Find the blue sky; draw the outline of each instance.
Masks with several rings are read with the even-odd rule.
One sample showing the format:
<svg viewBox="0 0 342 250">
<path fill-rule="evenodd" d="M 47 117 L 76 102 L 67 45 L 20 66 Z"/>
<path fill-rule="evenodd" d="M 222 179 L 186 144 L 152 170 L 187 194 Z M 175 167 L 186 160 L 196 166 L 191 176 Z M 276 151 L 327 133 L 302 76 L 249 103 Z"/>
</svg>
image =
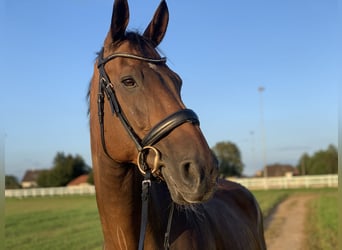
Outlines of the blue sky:
<svg viewBox="0 0 342 250">
<path fill-rule="evenodd" d="M 338 59 L 342 57 L 338 45 L 341 40 L 338 33 L 338 1 L 315 0 L 261 1 L 248 0 L 230 1 L 168 1 L 170 16 L 168 31 L 160 48 L 168 58 L 168 65 L 183 78 L 182 96 L 185 104 L 199 114 L 202 129 L 211 147 L 220 141 L 232 141 L 239 147 L 245 167 L 245 173 L 251 175 L 263 166 L 259 85 L 266 89 L 262 94 L 266 142 L 266 163 L 284 163 L 295 164 L 304 152 L 311 154 L 332 144 L 337 145 L 338 88 L 341 78 Z M 0 146 L 5 155 L 6 174 L 15 174 L 21 179 L 25 169 L 51 168 L 53 158 L 58 151 L 81 155 L 91 165 L 86 96 L 89 81 L 92 75 L 95 53 L 99 51 L 109 27 L 113 1 L 67 0 L 6 0 L 1 2 L 1 14 L 0 66 L 2 70 L 0 98 Z M 144 31 L 160 1 L 154 0 L 130 0 L 130 29 Z"/>
</svg>

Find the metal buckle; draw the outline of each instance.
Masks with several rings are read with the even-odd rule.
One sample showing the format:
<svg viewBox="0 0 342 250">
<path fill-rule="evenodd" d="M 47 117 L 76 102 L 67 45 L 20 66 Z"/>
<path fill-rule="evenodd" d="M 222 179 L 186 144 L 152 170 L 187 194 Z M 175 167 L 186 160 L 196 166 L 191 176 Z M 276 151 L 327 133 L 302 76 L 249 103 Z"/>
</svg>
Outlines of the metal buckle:
<svg viewBox="0 0 342 250">
<path fill-rule="evenodd" d="M 140 151 L 139 152 L 137 158 L 137 164 L 138 168 L 143 175 L 147 174 L 146 173 L 146 171 L 145 166 L 147 165 L 146 163 L 145 154 L 150 150 L 152 150 L 155 154 L 155 156 L 152 168 L 150 168 L 152 174 L 156 172 L 159 168 L 158 164 L 160 159 L 160 152 L 155 148 L 151 146 L 146 146 Z M 148 165 L 147 167 L 149 167 Z"/>
<path fill-rule="evenodd" d="M 146 179 L 142 181 L 142 185 L 145 186 L 145 184 L 148 184 L 146 185 L 151 186 L 151 180 L 150 179 Z"/>
</svg>

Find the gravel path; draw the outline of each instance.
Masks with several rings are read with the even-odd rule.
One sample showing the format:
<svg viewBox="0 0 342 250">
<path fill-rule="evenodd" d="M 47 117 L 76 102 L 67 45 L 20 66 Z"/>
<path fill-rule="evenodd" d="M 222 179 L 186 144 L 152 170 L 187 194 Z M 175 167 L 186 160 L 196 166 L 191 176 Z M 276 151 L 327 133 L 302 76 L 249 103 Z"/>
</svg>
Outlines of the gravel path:
<svg viewBox="0 0 342 250">
<path fill-rule="evenodd" d="M 303 195 L 292 195 L 282 202 L 278 206 L 274 212 L 265 222 L 265 235 L 267 247 L 268 250 L 304 250 L 305 236 L 305 222 L 307 211 L 307 204 L 315 195 Z"/>
</svg>

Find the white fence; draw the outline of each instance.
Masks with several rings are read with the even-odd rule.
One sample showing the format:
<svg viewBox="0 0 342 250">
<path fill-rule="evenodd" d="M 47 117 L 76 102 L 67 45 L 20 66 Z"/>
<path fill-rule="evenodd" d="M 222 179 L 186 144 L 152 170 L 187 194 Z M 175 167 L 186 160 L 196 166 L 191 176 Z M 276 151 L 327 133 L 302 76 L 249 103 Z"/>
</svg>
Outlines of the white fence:
<svg viewBox="0 0 342 250">
<path fill-rule="evenodd" d="M 29 197 L 50 196 L 55 196 L 60 195 L 58 196 L 69 195 L 94 195 L 95 193 L 95 187 L 91 185 L 86 185 L 88 186 L 80 186 L 66 187 L 44 188 L 39 188 L 21 189 L 5 190 L 5 197 L 10 197 L 21 198 Z"/>
<path fill-rule="evenodd" d="M 338 187 L 338 175 L 316 175 L 314 176 L 305 176 L 283 177 L 255 178 L 230 178 L 229 180 L 239 183 L 244 186 L 251 190 L 266 189 L 280 189 L 303 188 L 337 187 Z M 74 187 L 67 187 L 45 188 L 20 189 L 10 190 L 5 190 L 5 197 L 13 197 L 18 198 L 31 197 L 65 195 L 95 195 L 95 186 L 76 186 Z"/>
<path fill-rule="evenodd" d="M 251 190 L 266 189 L 281 189 L 304 188 L 309 188 L 332 187 L 338 187 L 338 175 L 312 175 L 308 176 L 301 176 L 279 177 L 257 178 L 230 178 L 229 180 L 239 183 L 244 186 Z"/>
</svg>

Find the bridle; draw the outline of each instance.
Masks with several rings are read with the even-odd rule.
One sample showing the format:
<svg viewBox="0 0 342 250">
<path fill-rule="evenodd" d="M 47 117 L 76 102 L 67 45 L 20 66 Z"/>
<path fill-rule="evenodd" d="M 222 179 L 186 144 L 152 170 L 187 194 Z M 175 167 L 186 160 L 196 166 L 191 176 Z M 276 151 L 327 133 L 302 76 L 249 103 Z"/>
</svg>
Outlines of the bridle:
<svg viewBox="0 0 342 250">
<path fill-rule="evenodd" d="M 138 151 L 138 166 L 140 171 L 145 174 L 147 166 L 143 156 L 150 150 L 153 150 L 159 157 L 159 151 L 153 147 L 153 145 L 170 133 L 173 130 L 184 123 L 191 123 L 195 125 L 199 125 L 199 121 L 197 116 L 191 109 L 182 109 L 170 115 L 158 123 L 147 133 L 143 139 L 140 139 L 135 132 L 124 114 L 116 97 L 113 85 L 105 71 L 104 67 L 106 63 L 116 58 L 120 57 L 134 59 L 156 64 L 166 62 L 166 58 L 155 59 L 143 57 L 126 53 L 115 53 L 103 59 L 103 48 L 98 57 L 98 67 L 100 75 L 99 89 L 98 94 L 98 113 L 100 125 L 102 146 L 106 155 L 112 159 L 112 158 L 108 153 L 106 146 L 104 132 L 104 92 L 107 97 L 111 108 L 112 114 L 117 116 L 133 141 Z M 152 173 L 156 173 L 158 167 L 153 165 Z"/>
<path fill-rule="evenodd" d="M 155 59 L 126 53 L 114 53 L 103 59 L 104 49 L 102 49 L 99 54 L 97 65 L 99 72 L 98 108 L 98 114 L 101 133 L 101 141 L 104 152 L 110 159 L 114 160 L 109 154 L 106 147 L 104 132 L 104 97 L 106 94 L 111 110 L 112 114 L 119 118 L 123 126 L 133 141 L 138 151 L 137 165 L 144 178 L 142 182 L 142 208 L 140 234 L 139 245 L 139 250 L 143 249 L 147 220 L 148 203 L 152 176 L 159 178 L 162 177 L 157 173 L 159 169 L 158 163 L 160 156 L 160 152 L 153 145 L 165 137 L 176 128 L 185 123 L 190 123 L 195 125 L 199 125 L 199 120 L 195 112 L 189 109 L 182 109 L 168 116 L 158 123 L 141 139 L 136 133 L 130 124 L 123 112 L 114 91 L 113 84 L 110 80 L 104 68 L 106 63 L 118 57 L 138 60 L 154 64 L 161 64 L 167 62 L 165 57 Z M 172 204 L 169 215 L 168 223 L 164 241 L 164 248 L 169 249 L 169 235 L 171 226 L 174 204 Z M 149 167 L 146 161 L 146 156 L 149 151 L 154 151 L 155 158 L 152 169 Z"/>
</svg>

